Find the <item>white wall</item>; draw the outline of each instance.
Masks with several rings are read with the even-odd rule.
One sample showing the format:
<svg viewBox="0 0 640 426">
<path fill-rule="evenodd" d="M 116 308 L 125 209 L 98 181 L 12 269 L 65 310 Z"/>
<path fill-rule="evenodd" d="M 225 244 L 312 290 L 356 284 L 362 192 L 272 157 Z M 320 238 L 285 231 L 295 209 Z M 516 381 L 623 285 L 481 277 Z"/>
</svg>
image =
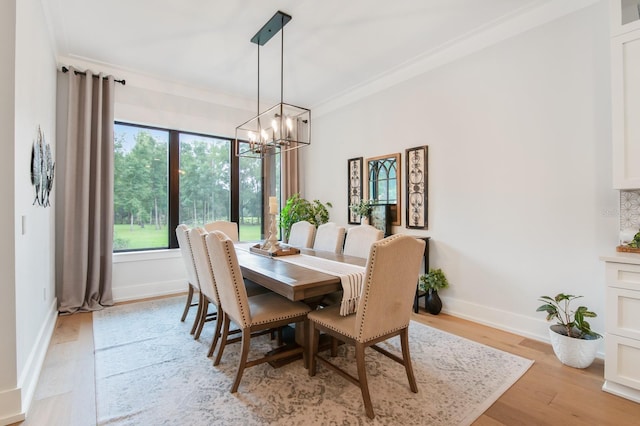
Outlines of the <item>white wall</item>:
<svg viewBox="0 0 640 426">
<path fill-rule="evenodd" d="M 15 284 L 15 239 L 13 228 L 15 214 L 14 207 L 14 143 L 15 115 L 14 111 L 15 99 L 14 85 L 15 75 L 15 52 L 16 8 L 15 1 L 2 1 L 0 5 L 0 57 L 4 66 L 0 67 L 0 137 L 3 154 L 0 158 L 0 191 L 3 201 L 0 205 L 0 222 L 7 225 L 8 230 L 0 240 L 0 336 L 2 343 L 0 347 L 0 424 L 20 412 L 20 393 L 17 386 L 16 349 L 16 325 Z"/>
<path fill-rule="evenodd" d="M 604 332 L 604 267 L 597 257 L 615 247 L 617 218 L 606 216 L 605 211 L 617 211 L 617 192 L 612 190 L 611 175 L 608 16 L 606 1 L 534 29 L 315 119 L 313 144 L 305 153 L 305 196 L 333 202 L 332 220 L 346 224 L 346 159 L 401 152 L 404 174 L 405 148 L 429 145 L 429 230 L 421 234 L 431 236 L 431 266 L 444 269 L 452 286 L 441 293 L 447 312 L 541 339 L 548 339 L 543 315 L 535 312 L 538 297 L 562 291 L 585 296 L 584 303 L 601 315 L 591 323 L 597 331 Z M 393 232 L 416 233 L 397 226 Z"/>
<path fill-rule="evenodd" d="M 31 148 L 40 126 L 55 153 L 55 62 L 47 31 L 41 2 L 37 0 L 25 0 L 18 2 L 3 2 L 3 30 L 8 29 L 9 33 L 2 37 L 3 73 L 0 78 L 2 82 L 13 86 L 10 93 L 2 96 L 2 117 L 10 117 L 11 122 L 1 127 L 11 133 L 2 136 L 9 143 L 3 144 L 2 172 L 11 174 L 1 179 L 3 191 L 3 211 L 10 208 L 10 217 L 1 216 L 12 231 L 3 238 L 2 260 L 10 263 L 3 265 L 3 292 L 1 313 L 12 316 L 2 320 L 3 334 L 2 370 L 0 384 L 0 423 L 16 421 L 23 416 L 33 396 L 38 376 L 55 322 L 56 304 L 54 295 L 53 262 L 54 220 L 53 209 L 33 206 L 34 191 L 30 181 L 30 166 Z M 11 72 L 3 70 L 11 67 Z"/>
</svg>

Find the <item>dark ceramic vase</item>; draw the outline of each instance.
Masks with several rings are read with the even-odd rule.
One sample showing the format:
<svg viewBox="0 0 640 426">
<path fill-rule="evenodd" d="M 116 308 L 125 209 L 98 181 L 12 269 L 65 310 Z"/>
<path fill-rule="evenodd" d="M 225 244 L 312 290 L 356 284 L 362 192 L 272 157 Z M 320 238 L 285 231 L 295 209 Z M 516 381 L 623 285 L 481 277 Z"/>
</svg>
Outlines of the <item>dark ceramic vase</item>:
<svg viewBox="0 0 640 426">
<path fill-rule="evenodd" d="M 442 302 L 438 294 L 437 290 L 431 289 L 426 297 L 425 306 L 426 310 L 431 314 L 435 315 L 439 314 L 442 308 Z"/>
</svg>

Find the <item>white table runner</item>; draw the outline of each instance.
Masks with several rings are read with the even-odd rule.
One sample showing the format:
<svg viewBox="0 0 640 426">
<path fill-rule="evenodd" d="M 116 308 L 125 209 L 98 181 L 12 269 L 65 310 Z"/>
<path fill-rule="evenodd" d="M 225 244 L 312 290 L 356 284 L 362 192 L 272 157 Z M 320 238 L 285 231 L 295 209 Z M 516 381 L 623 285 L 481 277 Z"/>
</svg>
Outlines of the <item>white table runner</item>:
<svg viewBox="0 0 640 426">
<path fill-rule="evenodd" d="M 300 254 L 280 257 L 274 257 L 274 259 L 286 262 L 328 274 L 340 277 L 343 289 L 343 298 L 341 303 L 340 314 L 344 316 L 355 313 L 361 292 L 362 286 L 364 281 L 365 267 L 330 260 L 318 257 Z"/>
</svg>

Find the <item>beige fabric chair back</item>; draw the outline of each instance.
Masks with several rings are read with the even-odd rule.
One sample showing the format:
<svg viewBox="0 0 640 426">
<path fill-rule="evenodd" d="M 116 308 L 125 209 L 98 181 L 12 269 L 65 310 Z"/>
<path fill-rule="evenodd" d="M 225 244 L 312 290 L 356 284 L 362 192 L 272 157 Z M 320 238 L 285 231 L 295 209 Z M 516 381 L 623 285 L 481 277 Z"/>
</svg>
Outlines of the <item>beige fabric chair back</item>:
<svg viewBox="0 0 640 426">
<path fill-rule="evenodd" d="M 219 220 L 205 224 L 204 228 L 207 232 L 220 231 L 227 235 L 231 240 L 235 242 L 239 241 L 239 237 L 238 224 L 234 222 Z"/>
<path fill-rule="evenodd" d="M 195 263 L 190 242 L 188 233 L 189 229 L 186 225 L 180 224 L 176 229 L 176 235 L 180 249 L 187 273 L 187 278 L 190 284 L 198 289 L 200 288 L 198 277 L 195 266 Z"/>
<path fill-rule="evenodd" d="M 239 266 L 233 242 L 230 238 L 220 231 L 214 231 L 207 234 L 205 238 L 209 256 L 211 260 L 218 292 L 222 309 L 228 314 L 232 321 L 242 328 L 248 327 L 251 322 L 251 317 L 247 295 L 240 266 Z"/>
<path fill-rule="evenodd" d="M 293 224 L 291 228 L 288 243 L 291 246 L 302 248 L 311 248 L 313 245 L 315 233 L 315 226 L 307 221 L 301 221 Z"/>
<path fill-rule="evenodd" d="M 219 305 L 219 298 L 213 273 L 212 267 L 206 245 L 205 240 L 207 233 L 203 228 L 193 228 L 188 231 L 189 239 L 191 246 L 194 259 L 196 272 L 198 276 L 200 285 L 200 291 L 217 305 Z"/>
<path fill-rule="evenodd" d="M 347 233 L 344 248 L 344 254 L 364 258 L 368 258 L 372 244 L 377 241 L 382 239 L 384 235 L 383 231 L 369 225 L 361 225 L 349 229 Z"/>
<path fill-rule="evenodd" d="M 425 246 L 423 241 L 407 235 L 394 235 L 373 244 L 367 263 L 365 280 L 356 314 L 356 337 L 358 341 L 365 342 L 408 326 Z"/>
<path fill-rule="evenodd" d="M 342 253 L 346 231 L 344 227 L 338 225 L 332 222 L 328 222 L 319 226 L 317 229 L 313 246 L 313 250 L 322 250 L 337 253 Z"/>
</svg>

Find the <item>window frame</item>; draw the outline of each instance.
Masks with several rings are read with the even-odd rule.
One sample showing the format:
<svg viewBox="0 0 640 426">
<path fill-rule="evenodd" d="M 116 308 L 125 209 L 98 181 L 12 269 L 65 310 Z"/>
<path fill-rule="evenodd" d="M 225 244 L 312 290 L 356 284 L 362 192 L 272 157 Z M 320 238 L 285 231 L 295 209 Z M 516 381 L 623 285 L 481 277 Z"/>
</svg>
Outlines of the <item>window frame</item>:
<svg viewBox="0 0 640 426">
<path fill-rule="evenodd" d="M 179 224 L 180 196 L 180 175 L 179 171 L 180 161 L 180 134 L 185 134 L 228 141 L 230 145 L 229 153 L 230 157 L 230 221 L 239 223 L 240 183 L 239 157 L 235 156 L 236 146 L 235 139 L 227 137 L 202 133 L 134 123 L 114 119 L 113 125 L 120 125 L 152 130 L 165 131 L 169 133 L 168 150 L 168 189 L 167 194 L 168 198 L 167 217 L 168 247 L 160 247 L 114 250 L 113 253 L 124 253 L 173 249 L 179 248 L 175 230 Z M 261 166 L 262 170 L 261 177 L 262 183 L 261 188 L 264 193 L 264 160 Z"/>
</svg>

